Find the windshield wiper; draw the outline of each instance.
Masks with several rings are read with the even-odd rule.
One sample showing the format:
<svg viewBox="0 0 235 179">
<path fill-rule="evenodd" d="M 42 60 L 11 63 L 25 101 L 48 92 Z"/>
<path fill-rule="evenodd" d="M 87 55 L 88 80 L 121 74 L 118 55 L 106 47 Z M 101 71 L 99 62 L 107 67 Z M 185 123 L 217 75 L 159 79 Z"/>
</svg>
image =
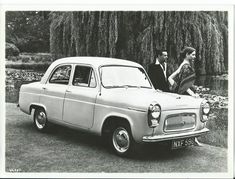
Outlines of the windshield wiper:
<svg viewBox="0 0 235 179">
<path fill-rule="evenodd" d="M 143 86 L 129 85 L 123 85 L 123 87 L 127 87 L 136 88 L 150 88 L 152 87 Z"/>
<path fill-rule="evenodd" d="M 149 88 L 151 87 L 142 86 L 128 85 L 114 85 L 112 86 L 104 86 L 107 88 Z"/>
<path fill-rule="evenodd" d="M 136 88 L 140 88 L 140 86 L 130 85 L 123 85 L 121 86 L 126 87 L 129 88 L 127 87 Z"/>
<path fill-rule="evenodd" d="M 151 87 L 143 86 L 138 86 L 141 88 L 146 88 L 151 89 Z"/>
<path fill-rule="evenodd" d="M 105 88 L 123 88 L 124 86 L 117 85 L 114 85 L 110 86 L 105 86 Z"/>
<path fill-rule="evenodd" d="M 133 88 L 141 88 L 139 86 L 129 85 L 114 85 L 112 86 L 106 86 L 106 88 L 130 88 L 128 87 Z"/>
</svg>

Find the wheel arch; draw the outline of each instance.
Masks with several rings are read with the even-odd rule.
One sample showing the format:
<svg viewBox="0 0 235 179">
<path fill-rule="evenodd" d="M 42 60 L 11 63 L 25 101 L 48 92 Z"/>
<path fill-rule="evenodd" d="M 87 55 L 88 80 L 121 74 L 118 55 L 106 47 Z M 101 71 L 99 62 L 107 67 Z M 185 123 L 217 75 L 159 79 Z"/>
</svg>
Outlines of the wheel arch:
<svg viewBox="0 0 235 179">
<path fill-rule="evenodd" d="M 32 103 L 29 108 L 30 115 L 33 109 L 41 108 L 45 110 L 46 113 L 46 107 L 44 105 L 36 103 Z"/>
<path fill-rule="evenodd" d="M 118 124 L 123 123 L 127 124 L 130 128 L 132 134 L 132 129 L 131 125 L 132 127 L 130 120 L 126 117 L 114 115 L 110 116 L 106 117 L 106 118 L 103 123 L 101 133 L 102 137 L 105 133 L 110 132 L 110 131 L 112 128 L 112 126 L 114 126 Z"/>
</svg>

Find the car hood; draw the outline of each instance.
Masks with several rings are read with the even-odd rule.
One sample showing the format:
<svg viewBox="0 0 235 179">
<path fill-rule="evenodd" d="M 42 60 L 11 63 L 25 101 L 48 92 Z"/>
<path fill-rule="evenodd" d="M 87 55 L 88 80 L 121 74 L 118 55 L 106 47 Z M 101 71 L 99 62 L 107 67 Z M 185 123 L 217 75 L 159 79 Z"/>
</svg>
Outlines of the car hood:
<svg viewBox="0 0 235 179">
<path fill-rule="evenodd" d="M 168 110 L 187 109 L 193 109 L 200 108 L 200 105 L 203 99 L 199 98 L 195 98 L 187 95 L 181 95 L 173 93 L 168 93 L 154 90 L 150 89 L 138 88 L 115 88 L 111 89 L 107 89 L 106 92 L 111 94 L 107 95 L 111 98 L 109 102 L 110 103 L 114 103 L 111 105 L 119 107 L 124 107 L 130 109 L 145 111 L 148 110 L 149 105 L 154 102 L 158 103 L 161 107 L 162 111 Z"/>
</svg>

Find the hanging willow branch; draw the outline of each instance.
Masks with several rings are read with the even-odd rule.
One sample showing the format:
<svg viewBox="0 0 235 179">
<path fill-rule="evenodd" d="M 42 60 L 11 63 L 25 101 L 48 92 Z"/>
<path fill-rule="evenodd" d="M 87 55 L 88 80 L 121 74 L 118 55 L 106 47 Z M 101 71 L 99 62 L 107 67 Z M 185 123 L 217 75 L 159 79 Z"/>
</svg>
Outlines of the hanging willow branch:
<svg viewBox="0 0 235 179">
<path fill-rule="evenodd" d="M 120 58 L 138 62 L 146 68 L 155 58 L 156 49 L 167 49 L 169 56 L 168 61 L 171 71 L 175 70 L 180 63 L 179 54 L 182 49 L 186 46 L 191 46 L 197 49 L 197 59 L 195 65 L 197 74 L 220 74 L 226 72 L 228 61 L 228 21 L 227 12 L 211 11 L 210 12 L 204 11 L 163 11 L 159 12 L 155 11 L 80 11 L 78 12 L 52 12 L 50 15 L 51 20 L 50 33 L 50 41 L 51 53 L 57 57 L 66 56 L 99 56 Z"/>
</svg>

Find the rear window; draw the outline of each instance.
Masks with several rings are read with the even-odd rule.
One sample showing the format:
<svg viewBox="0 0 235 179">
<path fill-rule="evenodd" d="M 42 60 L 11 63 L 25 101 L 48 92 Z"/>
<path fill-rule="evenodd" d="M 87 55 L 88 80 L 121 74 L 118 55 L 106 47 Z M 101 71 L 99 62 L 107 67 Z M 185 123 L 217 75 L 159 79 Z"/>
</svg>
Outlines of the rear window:
<svg viewBox="0 0 235 179">
<path fill-rule="evenodd" d="M 69 82 L 71 71 L 71 65 L 62 65 L 64 66 L 59 66 L 53 73 L 49 81 L 49 83 L 62 84 L 67 85 Z"/>
</svg>

